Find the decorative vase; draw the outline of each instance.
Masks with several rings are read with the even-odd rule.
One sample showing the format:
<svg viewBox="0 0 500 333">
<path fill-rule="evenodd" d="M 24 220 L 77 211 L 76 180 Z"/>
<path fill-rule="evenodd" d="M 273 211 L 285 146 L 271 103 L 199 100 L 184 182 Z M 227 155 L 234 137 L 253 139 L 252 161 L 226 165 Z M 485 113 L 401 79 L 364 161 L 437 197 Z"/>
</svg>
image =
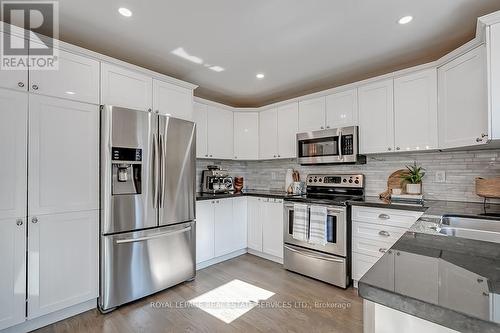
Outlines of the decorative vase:
<svg viewBox="0 0 500 333">
<path fill-rule="evenodd" d="M 421 192 L 422 184 L 420 183 L 416 184 L 406 184 L 406 193 L 409 194 L 421 194 Z"/>
</svg>

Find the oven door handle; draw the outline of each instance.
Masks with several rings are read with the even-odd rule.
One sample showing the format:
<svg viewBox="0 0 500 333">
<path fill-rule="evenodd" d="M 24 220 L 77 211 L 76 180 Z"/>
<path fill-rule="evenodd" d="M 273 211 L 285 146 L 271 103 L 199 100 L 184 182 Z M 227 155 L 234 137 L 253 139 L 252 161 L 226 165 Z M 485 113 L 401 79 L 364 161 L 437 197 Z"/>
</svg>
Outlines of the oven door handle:
<svg viewBox="0 0 500 333">
<path fill-rule="evenodd" d="M 336 259 L 327 257 L 314 255 L 308 252 L 304 251 L 300 251 L 293 248 L 289 246 L 285 245 L 284 244 L 284 248 L 296 253 L 315 259 L 328 261 L 340 263 L 344 263 L 344 260 L 340 259 Z"/>
</svg>

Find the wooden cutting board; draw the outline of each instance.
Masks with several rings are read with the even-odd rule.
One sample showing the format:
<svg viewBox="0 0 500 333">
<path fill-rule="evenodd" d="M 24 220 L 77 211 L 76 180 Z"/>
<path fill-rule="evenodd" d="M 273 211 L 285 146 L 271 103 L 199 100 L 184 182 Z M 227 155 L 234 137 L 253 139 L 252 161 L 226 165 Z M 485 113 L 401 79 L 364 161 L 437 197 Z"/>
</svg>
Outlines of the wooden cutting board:
<svg viewBox="0 0 500 333">
<path fill-rule="evenodd" d="M 387 186 L 387 190 L 379 194 L 380 198 L 385 199 L 390 199 L 392 193 L 392 189 L 401 189 L 403 193 L 404 186 L 407 182 L 403 181 L 401 177 L 409 174 L 409 171 L 406 169 L 401 169 L 394 172 L 388 177 Z"/>
</svg>

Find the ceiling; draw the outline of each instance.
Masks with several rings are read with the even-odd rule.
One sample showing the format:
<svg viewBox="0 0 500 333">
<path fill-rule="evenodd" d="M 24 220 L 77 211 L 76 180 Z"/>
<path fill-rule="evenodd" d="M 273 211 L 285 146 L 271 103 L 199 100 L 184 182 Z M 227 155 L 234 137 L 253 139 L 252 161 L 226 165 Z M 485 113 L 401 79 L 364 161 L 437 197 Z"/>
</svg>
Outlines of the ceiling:
<svg viewBox="0 0 500 333">
<path fill-rule="evenodd" d="M 499 0 L 299 0 L 105 0 L 60 0 L 60 39 L 167 75 L 199 85 L 194 95 L 234 106 L 259 106 L 317 91 L 434 60 L 474 37 L 477 17 L 500 9 Z M 203 64 L 193 63 L 170 53 L 181 46 L 188 54 L 203 59 Z M 414 21 L 406 25 L 397 24 L 398 19 L 405 15 L 414 15 Z M 133 13 L 132 17 L 123 17 L 116 11 L 120 7 L 129 8 Z M 224 71 L 216 72 L 206 68 L 205 64 L 222 66 Z M 265 78 L 259 81 L 255 75 L 260 72 L 265 73 Z"/>
</svg>

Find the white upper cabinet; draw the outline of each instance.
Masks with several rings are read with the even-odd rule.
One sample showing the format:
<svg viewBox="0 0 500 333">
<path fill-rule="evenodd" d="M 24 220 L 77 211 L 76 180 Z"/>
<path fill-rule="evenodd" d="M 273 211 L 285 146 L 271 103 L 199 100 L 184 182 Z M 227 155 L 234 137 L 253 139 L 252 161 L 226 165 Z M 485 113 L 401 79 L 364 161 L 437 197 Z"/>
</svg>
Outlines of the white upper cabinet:
<svg viewBox="0 0 500 333">
<path fill-rule="evenodd" d="M 10 70 L 0 69 L 0 87 L 22 91 L 28 91 L 28 70 L 27 68 L 24 70 Z M 18 47 L 22 47 L 25 40 L 19 37 L 14 35 L 10 35 L 10 42 L 12 46 Z M 4 33 L 0 33 L 0 37 L 3 41 L 8 36 Z"/>
<path fill-rule="evenodd" d="M 438 109 L 439 137 L 439 147 L 443 149 L 483 144 L 487 142 L 488 130 L 488 109 L 486 63 L 486 46 L 480 46 L 453 60 L 438 69 L 439 99 Z"/>
<path fill-rule="evenodd" d="M 98 210 L 90 211 L 40 216 L 35 221 L 33 217 L 29 217 L 28 258 L 28 319 L 34 318 L 97 298 L 98 294 L 98 266 L 99 262 L 98 251 L 99 227 Z"/>
<path fill-rule="evenodd" d="M 394 86 L 395 142 L 395 151 L 408 151 L 432 149 L 438 149 L 437 128 L 437 73 L 435 68 L 433 68 L 394 79 Z"/>
<path fill-rule="evenodd" d="M 326 97 L 326 128 L 334 128 L 358 125 L 358 102 L 357 89 L 352 89 L 346 91 L 335 93 Z"/>
<path fill-rule="evenodd" d="M 360 151 L 362 154 L 387 152 L 393 151 L 394 147 L 394 135 L 393 90 L 393 79 L 390 79 L 365 85 L 358 88 L 359 120 L 360 131 L 359 135 L 360 139 Z"/>
<path fill-rule="evenodd" d="M 27 132 L 28 110 L 28 98 L 27 94 L 8 90 L 0 89 L 0 154 L 2 158 L 0 165 L 0 219 L 9 218 L 14 218 L 26 216 L 27 167 Z"/>
<path fill-rule="evenodd" d="M 159 80 L 153 79 L 153 110 L 154 110 L 163 115 L 169 115 L 178 118 L 191 121 L 193 120 L 193 90 L 181 87 Z"/>
<path fill-rule="evenodd" d="M 34 93 L 75 100 L 88 103 L 99 104 L 99 62 L 95 60 L 70 53 L 59 49 L 58 54 L 58 70 L 38 70 L 34 69 L 30 70 L 30 85 L 29 90 Z"/>
<path fill-rule="evenodd" d="M 28 175 L 29 215 L 48 214 L 74 211 L 98 209 L 98 152 L 99 106 L 37 95 L 31 95 L 29 99 L 29 147 L 28 162 L 30 171 Z"/>
<path fill-rule="evenodd" d="M 278 112 L 276 108 L 269 109 L 259 112 L 259 159 L 272 159 L 278 157 Z"/>
<path fill-rule="evenodd" d="M 277 113 L 278 121 L 277 119 L 278 137 L 278 158 L 296 158 L 296 135 L 298 131 L 298 103 L 296 102 L 277 107 Z"/>
<path fill-rule="evenodd" d="M 259 113 L 255 112 L 234 112 L 233 116 L 234 118 L 234 158 L 241 160 L 257 160 L 259 157 Z"/>
<path fill-rule="evenodd" d="M 326 105 L 325 97 L 321 97 L 312 99 L 300 101 L 299 104 L 298 118 L 299 126 L 299 132 L 304 132 L 323 129 L 325 128 L 325 111 Z"/>
<path fill-rule="evenodd" d="M 193 109 L 193 120 L 196 125 L 196 158 L 205 158 L 209 157 L 207 143 L 208 145 L 208 115 L 207 106 L 200 103 L 194 102 Z"/>
<path fill-rule="evenodd" d="M 489 72 L 490 75 L 489 80 L 490 111 L 490 137 L 493 139 L 500 139 L 500 94 L 498 93 L 500 90 L 500 22 L 490 27 L 488 63 L 490 67 Z"/>
<path fill-rule="evenodd" d="M 212 201 L 208 200 L 204 201 L 200 201 L 196 202 L 196 263 L 200 263 L 214 258 L 214 209 Z"/>
<path fill-rule="evenodd" d="M 0 219 L 0 285 L 0 330 L 24 322 L 25 318 L 26 286 L 26 217 L 19 219 L 10 218 L 8 219 Z"/>
<path fill-rule="evenodd" d="M 105 104 L 146 111 L 152 108 L 152 78 L 143 74 L 118 66 L 105 63 L 101 63 L 101 104 Z"/>
<path fill-rule="evenodd" d="M 234 157 L 233 152 L 233 113 L 234 112 L 213 106 L 207 106 L 208 116 L 207 122 L 208 136 L 208 154 L 210 158 L 231 159 Z"/>
</svg>

